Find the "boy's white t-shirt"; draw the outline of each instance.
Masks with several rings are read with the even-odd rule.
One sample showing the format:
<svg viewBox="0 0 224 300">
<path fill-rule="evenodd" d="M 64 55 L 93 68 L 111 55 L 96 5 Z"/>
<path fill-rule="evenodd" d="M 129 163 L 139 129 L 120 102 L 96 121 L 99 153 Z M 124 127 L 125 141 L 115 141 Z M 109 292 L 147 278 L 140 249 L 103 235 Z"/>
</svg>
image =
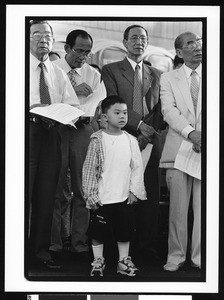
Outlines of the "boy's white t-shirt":
<svg viewBox="0 0 224 300">
<path fill-rule="evenodd" d="M 103 141 L 104 161 L 102 176 L 99 182 L 99 197 L 102 203 L 103 204 L 107 204 L 123 202 L 127 199 L 129 195 L 129 191 L 131 171 L 130 162 L 131 164 L 131 152 L 129 138 L 123 131 L 121 135 L 112 135 L 102 132 L 103 136 L 102 141 Z"/>
</svg>

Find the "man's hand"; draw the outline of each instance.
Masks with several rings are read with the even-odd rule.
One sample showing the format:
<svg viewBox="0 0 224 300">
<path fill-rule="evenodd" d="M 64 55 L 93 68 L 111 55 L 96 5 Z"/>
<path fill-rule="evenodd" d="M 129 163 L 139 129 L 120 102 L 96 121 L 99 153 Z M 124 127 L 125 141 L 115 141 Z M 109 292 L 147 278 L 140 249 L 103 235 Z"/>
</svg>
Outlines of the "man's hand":
<svg viewBox="0 0 224 300">
<path fill-rule="evenodd" d="M 193 151 L 195 151 L 196 153 L 200 153 L 201 151 L 201 147 L 195 144 L 194 143 L 192 147 Z"/>
<path fill-rule="evenodd" d="M 79 96 L 83 96 L 87 97 L 88 96 L 92 93 L 93 93 L 93 91 L 91 87 L 87 84 L 86 83 L 82 83 L 82 84 L 76 86 L 74 89 L 78 97 Z"/>
<path fill-rule="evenodd" d="M 141 133 L 137 138 L 137 139 L 139 146 L 141 152 L 144 148 L 145 150 L 145 148 L 149 142 L 150 142 L 152 141 L 148 138 L 149 139 L 145 138 Z"/>
<path fill-rule="evenodd" d="M 192 143 L 196 145 L 200 148 L 201 148 L 201 132 L 199 131 L 193 130 L 195 131 L 190 132 L 190 135 L 189 133 L 188 137 L 191 141 Z"/>
<path fill-rule="evenodd" d="M 138 201 L 138 200 L 135 195 L 131 192 L 129 194 L 127 205 L 128 204 L 132 205 Z"/>
<path fill-rule="evenodd" d="M 139 129 L 142 135 L 147 139 L 149 139 L 150 142 L 151 140 L 151 139 L 154 133 L 157 133 L 153 127 L 146 124 L 147 123 L 142 122 L 139 127 Z"/>
</svg>

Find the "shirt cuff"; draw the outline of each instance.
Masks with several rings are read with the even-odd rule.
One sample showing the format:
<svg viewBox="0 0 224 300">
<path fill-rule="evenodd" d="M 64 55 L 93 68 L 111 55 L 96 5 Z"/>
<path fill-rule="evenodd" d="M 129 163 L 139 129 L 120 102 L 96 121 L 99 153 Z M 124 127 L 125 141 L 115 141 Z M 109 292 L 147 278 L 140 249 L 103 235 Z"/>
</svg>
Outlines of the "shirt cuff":
<svg viewBox="0 0 224 300">
<path fill-rule="evenodd" d="M 143 121 L 141 119 L 137 127 L 137 130 L 139 130 L 139 128 Z"/>
<path fill-rule="evenodd" d="M 183 137 L 187 139 L 189 134 L 196 129 L 193 128 L 195 127 L 190 126 L 192 125 L 188 125 L 182 130 L 181 134 Z"/>
</svg>

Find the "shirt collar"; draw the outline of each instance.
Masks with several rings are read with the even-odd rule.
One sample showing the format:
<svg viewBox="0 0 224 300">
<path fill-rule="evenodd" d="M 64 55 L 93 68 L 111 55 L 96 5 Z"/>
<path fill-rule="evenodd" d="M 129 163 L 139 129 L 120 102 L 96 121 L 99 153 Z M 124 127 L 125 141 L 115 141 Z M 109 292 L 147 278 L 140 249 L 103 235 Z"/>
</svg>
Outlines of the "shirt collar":
<svg viewBox="0 0 224 300">
<path fill-rule="evenodd" d="M 192 70 L 192 69 L 188 67 L 184 64 L 183 66 L 186 74 L 188 79 L 189 78 L 190 78 Z M 201 76 L 202 68 L 201 63 L 199 65 L 195 70 L 199 76 L 200 78 Z"/>
<path fill-rule="evenodd" d="M 37 69 L 41 61 L 37 59 L 34 55 L 30 53 L 30 66 L 35 70 Z M 50 63 L 49 56 L 44 62 L 45 68 L 48 73 L 50 68 Z"/>
<path fill-rule="evenodd" d="M 62 58 L 65 62 L 65 70 L 66 74 L 72 70 L 75 70 L 76 73 L 81 76 L 82 74 L 82 67 L 80 68 L 76 68 L 72 69 L 67 62 L 65 57 L 63 58 Z"/>
<path fill-rule="evenodd" d="M 136 66 L 137 65 L 137 63 L 128 57 L 127 58 L 127 59 L 131 65 L 133 69 L 134 71 Z M 138 65 L 139 65 L 141 70 L 142 70 L 142 64 L 143 62 L 142 61 L 138 63 Z"/>
</svg>

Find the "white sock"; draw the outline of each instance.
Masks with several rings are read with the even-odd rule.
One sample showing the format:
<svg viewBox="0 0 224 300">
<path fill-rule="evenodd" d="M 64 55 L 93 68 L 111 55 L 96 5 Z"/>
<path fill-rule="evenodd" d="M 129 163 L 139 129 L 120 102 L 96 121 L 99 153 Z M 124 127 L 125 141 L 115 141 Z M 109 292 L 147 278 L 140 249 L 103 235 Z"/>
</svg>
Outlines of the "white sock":
<svg viewBox="0 0 224 300">
<path fill-rule="evenodd" d="M 117 242 L 119 254 L 119 259 L 120 261 L 124 258 L 128 256 L 129 256 L 129 250 L 130 242 Z"/>
<path fill-rule="evenodd" d="M 101 244 L 97 245 L 92 245 L 93 254 L 94 258 L 101 257 L 103 257 L 103 252 L 104 244 Z"/>
</svg>

